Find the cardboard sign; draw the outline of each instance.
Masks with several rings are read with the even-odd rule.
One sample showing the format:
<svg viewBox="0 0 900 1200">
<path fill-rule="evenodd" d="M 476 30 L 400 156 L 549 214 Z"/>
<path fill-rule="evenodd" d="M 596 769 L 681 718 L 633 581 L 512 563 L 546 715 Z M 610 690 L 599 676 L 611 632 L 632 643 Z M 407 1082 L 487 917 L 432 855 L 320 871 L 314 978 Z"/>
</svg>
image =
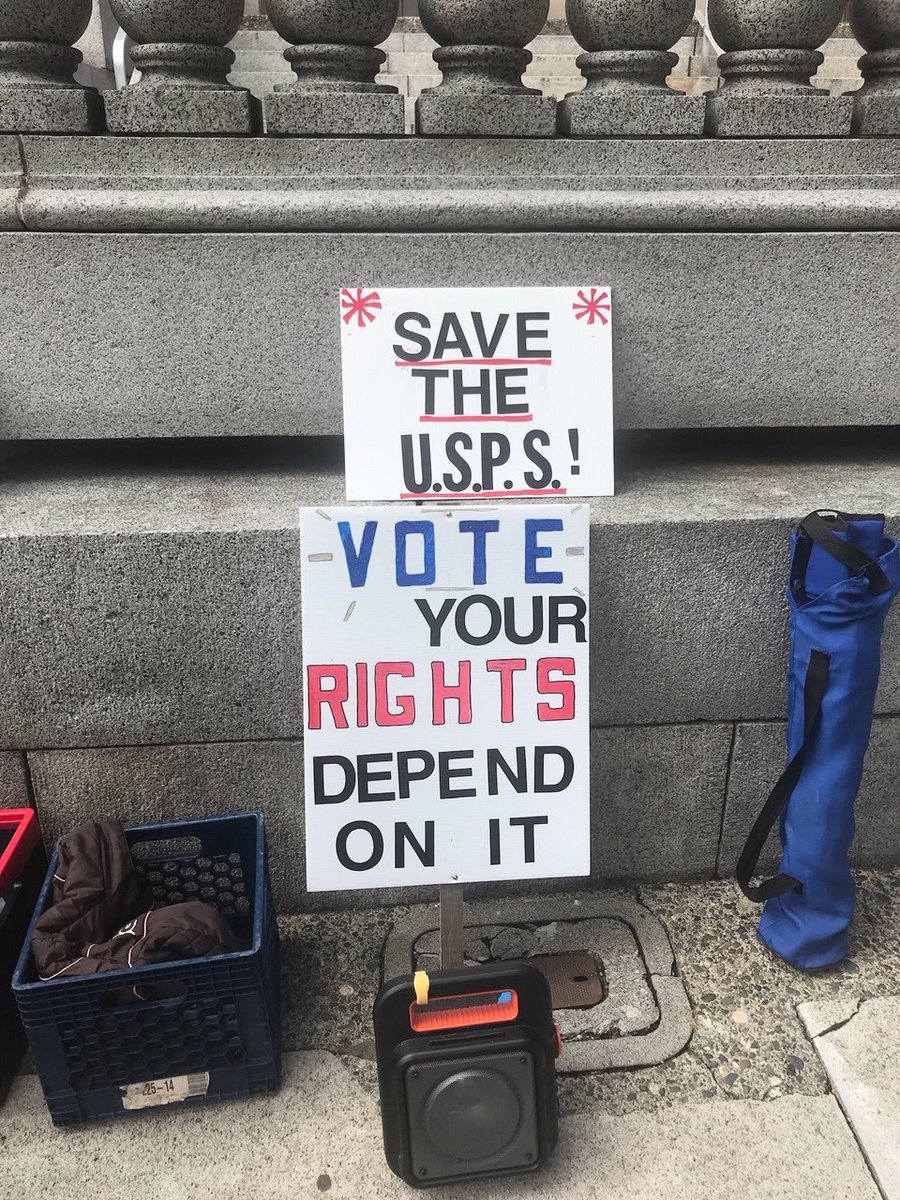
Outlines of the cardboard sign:
<svg viewBox="0 0 900 1200">
<path fill-rule="evenodd" d="M 513 499 L 517 497 L 613 495 L 614 489 L 611 313 L 610 289 L 600 286 L 542 288 L 400 289 L 346 287 L 340 292 L 347 492 L 349 500 Z"/>
<path fill-rule="evenodd" d="M 577 504 L 304 510 L 301 516 L 305 732 L 307 888 L 312 891 L 586 875 L 590 872 L 588 662 L 588 507 Z"/>
</svg>

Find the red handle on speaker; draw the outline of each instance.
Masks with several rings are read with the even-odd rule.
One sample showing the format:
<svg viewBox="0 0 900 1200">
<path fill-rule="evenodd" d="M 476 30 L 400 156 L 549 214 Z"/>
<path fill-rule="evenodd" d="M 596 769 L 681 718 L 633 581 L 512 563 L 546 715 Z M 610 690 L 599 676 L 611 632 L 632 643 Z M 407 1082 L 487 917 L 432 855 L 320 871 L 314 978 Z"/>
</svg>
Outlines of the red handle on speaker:
<svg viewBox="0 0 900 1200">
<path fill-rule="evenodd" d="M 410 1008 L 410 1027 L 416 1033 L 452 1030 L 514 1021 L 519 1016 L 519 1000 L 515 990 L 507 989 L 503 991 L 471 993 L 437 998 L 425 1004 L 411 1003 Z"/>
</svg>

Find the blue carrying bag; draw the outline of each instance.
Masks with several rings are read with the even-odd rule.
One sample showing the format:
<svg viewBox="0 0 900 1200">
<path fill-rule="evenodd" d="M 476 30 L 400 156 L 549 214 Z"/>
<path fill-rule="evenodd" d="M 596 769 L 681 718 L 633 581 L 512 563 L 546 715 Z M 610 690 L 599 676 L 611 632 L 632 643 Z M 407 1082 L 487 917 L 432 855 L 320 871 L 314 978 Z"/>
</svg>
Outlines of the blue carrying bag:
<svg viewBox="0 0 900 1200">
<path fill-rule="evenodd" d="M 886 614 L 900 587 L 900 545 L 884 535 L 884 518 L 821 511 L 808 515 L 793 535 L 789 588 L 791 645 L 788 676 L 788 766 L 769 797 L 748 838 L 738 864 L 737 879 L 746 897 L 765 904 L 758 933 L 764 945 L 793 966 L 814 971 L 839 963 L 848 953 L 848 933 L 857 897 L 848 854 L 855 830 L 854 809 L 870 735 L 880 666 L 881 639 Z M 780 820 L 783 856 L 777 877 L 751 885 L 760 854 L 776 820 Z"/>
</svg>

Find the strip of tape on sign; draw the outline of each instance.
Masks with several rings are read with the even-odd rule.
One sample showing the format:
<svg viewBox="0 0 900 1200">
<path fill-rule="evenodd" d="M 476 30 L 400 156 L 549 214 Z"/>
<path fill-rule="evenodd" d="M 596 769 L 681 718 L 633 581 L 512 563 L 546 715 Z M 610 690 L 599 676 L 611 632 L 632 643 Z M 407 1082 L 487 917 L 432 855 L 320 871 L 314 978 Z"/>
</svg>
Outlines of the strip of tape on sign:
<svg viewBox="0 0 900 1200">
<path fill-rule="evenodd" d="M 210 1079 L 209 1073 L 194 1074 L 160 1079 L 133 1084 L 122 1088 L 122 1101 L 124 1110 L 133 1110 L 179 1102 L 195 1096 L 205 1096 L 208 1091 Z"/>
</svg>

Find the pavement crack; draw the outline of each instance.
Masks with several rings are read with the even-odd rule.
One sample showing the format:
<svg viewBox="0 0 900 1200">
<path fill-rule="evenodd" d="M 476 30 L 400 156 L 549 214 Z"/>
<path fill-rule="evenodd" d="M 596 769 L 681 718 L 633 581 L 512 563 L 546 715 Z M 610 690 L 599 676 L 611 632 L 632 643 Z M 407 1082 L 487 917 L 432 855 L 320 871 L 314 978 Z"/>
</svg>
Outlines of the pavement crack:
<svg viewBox="0 0 900 1200">
<path fill-rule="evenodd" d="M 729 795 L 738 729 L 738 726 L 735 722 L 732 726 L 724 777 L 721 814 L 716 851 L 716 858 L 715 873 L 718 878 L 722 878 L 722 852 L 728 808 Z"/>
<path fill-rule="evenodd" d="M 829 1026 L 819 1031 L 812 1038 L 813 1043 L 818 1039 L 841 1029 L 848 1024 L 857 1016 L 864 1001 L 862 999 L 858 999 L 855 1004 L 853 1011 L 848 1015 L 835 1022 Z"/>
<path fill-rule="evenodd" d="M 21 167 L 21 180 L 18 190 L 15 204 L 16 208 L 16 213 L 24 230 L 28 228 L 25 218 L 24 205 L 29 188 L 28 167 L 24 141 L 21 135 L 17 139 L 17 143 Z"/>
</svg>

